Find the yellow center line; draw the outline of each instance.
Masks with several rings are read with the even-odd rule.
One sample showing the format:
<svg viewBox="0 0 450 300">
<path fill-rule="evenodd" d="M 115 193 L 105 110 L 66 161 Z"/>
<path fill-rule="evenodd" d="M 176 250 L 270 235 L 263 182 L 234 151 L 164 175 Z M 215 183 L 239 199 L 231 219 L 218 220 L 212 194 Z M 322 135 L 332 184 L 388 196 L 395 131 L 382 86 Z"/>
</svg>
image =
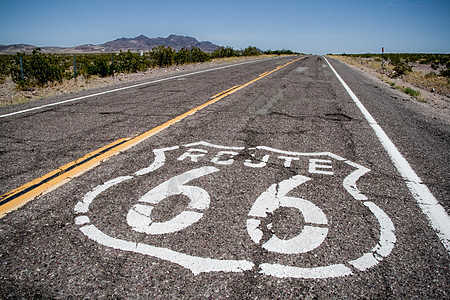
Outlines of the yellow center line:
<svg viewBox="0 0 450 300">
<path fill-rule="evenodd" d="M 240 86 L 241 85 L 237 85 L 233 87 L 218 93 L 211 97 L 209 98 L 212 99 L 222 95 L 223 94 L 232 90 Z"/>
<path fill-rule="evenodd" d="M 18 208 L 34 198 L 40 195 L 50 191 L 61 185 L 60 183 L 62 183 L 69 178 L 73 178 L 85 172 L 80 172 L 83 170 L 88 170 L 97 165 L 99 163 L 93 159 L 89 159 L 96 156 L 99 157 L 102 152 L 112 148 L 128 139 L 124 138 L 113 142 L 86 155 L 61 167 L 48 173 L 41 177 L 31 181 L 25 184 L 20 187 L 0 196 L 0 218 L 4 216 L 7 213 Z"/>
<path fill-rule="evenodd" d="M 256 78 L 244 84 L 235 86 L 229 89 L 223 91 L 211 97 L 211 100 L 176 117 L 150 130 L 132 138 L 123 138 L 113 142 L 82 157 L 25 184 L 20 187 L 0 196 L 0 219 L 8 213 L 22 206 L 36 197 L 42 195 L 51 191 L 93 168 L 112 157 L 138 144 L 176 123 L 204 108 L 218 101 L 275 72 L 303 58 L 302 57 L 277 67 L 276 69 L 263 73 Z"/>
</svg>

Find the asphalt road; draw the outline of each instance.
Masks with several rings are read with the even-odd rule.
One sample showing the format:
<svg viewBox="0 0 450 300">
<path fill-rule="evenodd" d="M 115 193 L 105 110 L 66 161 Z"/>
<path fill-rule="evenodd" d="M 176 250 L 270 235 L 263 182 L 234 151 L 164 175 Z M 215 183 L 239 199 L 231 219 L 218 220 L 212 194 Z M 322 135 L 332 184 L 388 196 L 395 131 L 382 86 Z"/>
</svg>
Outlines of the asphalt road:
<svg viewBox="0 0 450 300">
<path fill-rule="evenodd" d="M 327 59 L 377 123 L 368 121 L 322 56 L 276 58 L 193 74 L 187 74 L 146 84 L 0 118 L 1 194 L 6 193 L 118 140 L 123 144 L 111 146 L 109 159 L 93 158 L 92 165 L 69 180 L 61 180 L 44 193 L 0 219 L 0 298 L 78 298 L 213 299 L 408 298 L 421 299 L 450 297 L 449 246 L 442 234 L 437 233 L 424 211 L 433 205 L 419 203 L 413 184 L 398 169 L 373 128 L 380 126 L 430 191 L 444 212 L 450 209 L 450 128 L 448 117 L 438 115 L 424 105 L 405 97 L 335 60 Z M 35 107 L 38 103 L 0 110 L 0 115 Z M 55 103 L 66 99 L 50 99 L 38 104 Z M 440 220 L 444 230 L 449 228 L 448 219 Z M 89 163 L 84 160 L 76 164 L 81 169 Z M 208 106 L 198 107 L 211 100 Z"/>
</svg>

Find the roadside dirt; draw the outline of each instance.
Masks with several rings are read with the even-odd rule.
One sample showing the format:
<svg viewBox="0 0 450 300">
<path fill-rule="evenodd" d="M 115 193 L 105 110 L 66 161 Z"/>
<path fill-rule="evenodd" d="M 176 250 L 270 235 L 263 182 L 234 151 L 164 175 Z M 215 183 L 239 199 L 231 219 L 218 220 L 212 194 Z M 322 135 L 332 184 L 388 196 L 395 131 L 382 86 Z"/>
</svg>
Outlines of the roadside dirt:
<svg viewBox="0 0 450 300">
<path fill-rule="evenodd" d="M 429 76 L 430 72 L 439 73 L 439 70 L 433 70 L 430 66 L 421 64 L 412 64 L 412 72 L 407 72 L 407 74 L 392 78 L 389 75 L 392 70 L 392 66 L 385 64 L 384 74 L 381 70 L 381 61 L 378 61 L 373 58 L 367 58 L 332 55 L 331 57 L 345 63 L 355 69 L 361 70 L 368 76 L 387 85 L 389 87 L 396 91 L 399 97 L 406 100 L 416 100 L 429 107 L 434 108 L 440 113 L 450 117 L 450 83 L 447 78 L 439 76 Z M 403 89 L 408 87 L 420 92 L 420 95 L 413 97 L 403 92 Z"/>
<path fill-rule="evenodd" d="M 226 64 L 235 63 L 272 57 L 275 55 L 262 55 L 257 57 L 238 57 L 215 59 L 209 62 L 174 66 L 166 68 L 153 68 L 142 72 L 132 73 L 123 73 L 115 74 L 115 76 L 102 78 L 97 76 L 92 76 L 88 79 L 81 76 L 76 79 L 65 80 L 61 83 L 54 83 L 47 86 L 31 88 L 25 91 L 22 91 L 16 88 L 16 84 L 8 77 L 3 84 L 0 85 L 0 107 L 15 105 L 57 96 L 69 94 L 74 92 L 88 90 L 130 82 L 150 79 L 164 75 L 172 74 L 184 71 L 193 71 Z"/>
</svg>

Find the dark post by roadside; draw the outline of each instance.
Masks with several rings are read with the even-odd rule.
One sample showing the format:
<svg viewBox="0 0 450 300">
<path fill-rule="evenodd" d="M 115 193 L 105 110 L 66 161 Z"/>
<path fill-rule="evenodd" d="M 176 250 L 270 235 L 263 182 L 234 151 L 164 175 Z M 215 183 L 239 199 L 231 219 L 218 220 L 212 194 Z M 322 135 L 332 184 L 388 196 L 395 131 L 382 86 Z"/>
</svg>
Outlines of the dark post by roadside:
<svg viewBox="0 0 450 300">
<path fill-rule="evenodd" d="M 382 64 L 381 62 L 382 70 L 383 75 L 384 73 L 384 47 L 382 47 Z"/>
<path fill-rule="evenodd" d="M 20 58 L 20 64 L 21 76 L 21 80 L 24 81 L 24 73 L 23 68 L 22 55 Z"/>
<path fill-rule="evenodd" d="M 76 71 L 76 58 L 74 53 L 73 57 L 74 65 L 74 78 L 75 80 L 77 76 Z"/>
</svg>

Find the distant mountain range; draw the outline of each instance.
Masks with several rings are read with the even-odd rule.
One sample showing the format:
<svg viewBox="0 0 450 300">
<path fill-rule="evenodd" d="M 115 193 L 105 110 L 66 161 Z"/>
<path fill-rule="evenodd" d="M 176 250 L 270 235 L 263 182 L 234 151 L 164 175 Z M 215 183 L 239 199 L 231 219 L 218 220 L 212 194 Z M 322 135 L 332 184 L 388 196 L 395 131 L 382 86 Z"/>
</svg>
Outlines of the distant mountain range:
<svg viewBox="0 0 450 300">
<path fill-rule="evenodd" d="M 197 39 L 188 36 L 170 35 L 166 38 L 161 37 L 153 38 L 149 38 L 143 35 L 141 35 L 134 38 L 120 38 L 113 41 L 109 41 L 102 44 L 87 44 L 74 47 L 40 47 L 43 53 L 103 53 L 101 52 L 109 53 L 129 50 L 135 52 L 142 50 L 147 52 L 156 46 L 163 46 L 170 47 L 178 51 L 182 48 L 187 48 L 196 47 L 206 52 L 212 52 L 220 47 L 208 41 L 203 41 L 199 42 Z M 25 44 L 15 44 L 11 45 L 0 45 L 0 54 L 13 54 L 20 52 L 31 53 L 37 46 Z"/>
</svg>

